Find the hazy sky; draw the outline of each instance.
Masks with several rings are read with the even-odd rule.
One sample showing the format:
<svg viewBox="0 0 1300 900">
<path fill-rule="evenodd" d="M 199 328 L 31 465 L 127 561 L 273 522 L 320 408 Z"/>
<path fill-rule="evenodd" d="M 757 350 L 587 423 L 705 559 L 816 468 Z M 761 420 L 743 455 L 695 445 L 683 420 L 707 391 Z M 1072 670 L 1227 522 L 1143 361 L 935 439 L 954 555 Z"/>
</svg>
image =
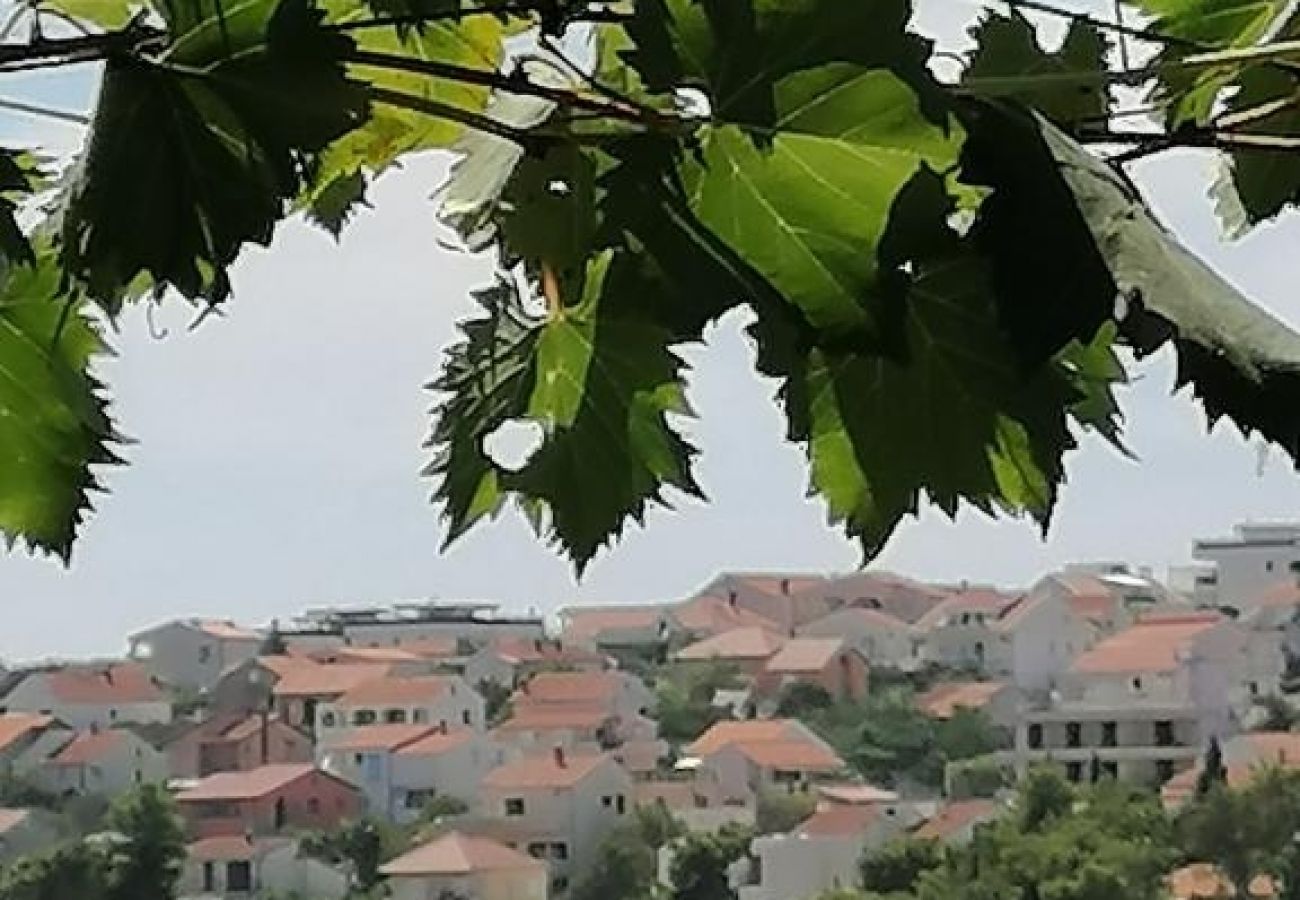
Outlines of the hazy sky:
<svg viewBox="0 0 1300 900">
<path fill-rule="evenodd" d="M 823 505 L 807 498 L 801 449 L 784 444 L 772 384 L 758 381 L 736 320 L 723 321 L 704 348 L 690 350 L 692 400 L 700 416 L 689 432 L 702 451 L 698 474 L 711 502 L 682 501 L 675 512 L 657 511 L 593 564 L 581 585 L 513 512 L 479 528 L 444 555 L 438 552 L 443 530 L 420 477 L 431 397 L 423 391 L 468 304 L 466 291 L 489 276 L 488 262 L 439 249 L 431 195 L 447 160 L 429 157 L 379 181 L 373 201 L 340 242 L 295 220 L 282 227 L 271 250 L 251 249 L 236 267 L 229 313 L 189 333 L 190 311 L 177 302 L 155 319 L 169 334 L 155 340 L 140 313 L 127 314 L 113 340 L 121 355 L 103 365 L 122 428 L 139 442 L 129 450 L 130 466 L 105 475 L 110 488 L 76 546 L 72 567 L 15 554 L 0 558 L 0 595 L 7 612 L 0 655 L 9 659 L 119 651 L 135 627 L 168 617 L 207 613 L 260 623 L 310 604 L 376 602 L 423 596 L 490 598 L 517 609 L 549 610 L 572 601 L 643 601 L 681 597 L 722 569 L 846 570 L 858 564 L 857 549 L 826 524 Z M 1258 451 L 1226 426 L 1206 437 L 1203 418 L 1190 399 L 1170 396 L 1172 369 L 1163 357 L 1141 368 L 1140 380 L 1123 394 L 1135 464 L 1093 439 L 1070 458 L 1070 479 L 1046 544 L 1032 525 L 962 514 L 955 524 L 931 512 L 903 526 L 876 565 L 928 578 L 1022 584 L 1064 561 L 1106 558 L 1163 566 L 1184 560 L 1194 537 L 1225 532 L 1237 520 L 1293 517 L 1300 513 L 1300 478 L 1276 451 L 1258 473 Z M 1190 152 L 1148 163 L 1137 172 L 1153 203 L 1191 246 L 1285 319 L 1300 323 L 1297 241 L 1300 225 L 1291 218 L 1235 243 L 1223 243 L 1205 193 L 1212 164 Z M 89 104 L 90 78 L 75 76 L 5 81 L 0 93 L 78 106 Z M 958 0 L 922 2 L 919 26 L 951 43 L 976 4 Z M 79 138 L 76 128 L 4 117 L 0 137 L 46 140 L 67 148 Z"/>
</svg>

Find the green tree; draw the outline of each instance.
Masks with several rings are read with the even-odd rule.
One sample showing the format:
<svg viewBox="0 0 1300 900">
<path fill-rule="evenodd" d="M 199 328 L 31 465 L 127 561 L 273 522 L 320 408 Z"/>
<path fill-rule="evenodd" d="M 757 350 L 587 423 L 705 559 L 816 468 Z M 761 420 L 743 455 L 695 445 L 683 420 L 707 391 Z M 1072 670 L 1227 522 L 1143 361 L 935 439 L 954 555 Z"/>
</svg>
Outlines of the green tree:
<svg viewBox="0 0 1300 900">
<path fill-rule="evenodd" d="M 183 824 L 172 797 L 162 785 L 146 784 L 117 799 L 110 807 L 104 824 L 111 832 L 121 836 L 121 840 L 113 844 L 107 900 L 170 900 L 175 897 L 185 853 Z"/>
<path fill-rule="evenodd" d="M 966 760 L 985 755 L 999 748 L 1000 742 L 996 728 L 985 712 L 960 706 L 948 719 L 937 722 L 935 729 L 935 740 L 938 751 L 946 762 Z"/>
<path fill-rule="evenodd" d="M 748 828 L 729 825 L 710 833 L 690 832 L 674 843 L 669 875 L 671 883 L 669 894 L 671 900 L 733 900 L 736 896 L 729 883 L 727 872 L 729 866 L 747 853 L 752 834 Z"/>
<path fill-rule="evenodd" d="M 787 437 L 800 444 L 832 518 L 872 556 L 924 496 L 951 516 L 964 503 L 1048 522 L 1080 429 L 1120 444 L 1121 423 L 1111 389 L 1127 376 L 1117 345 L 1147 355 L 1166 343 L 1209 416 L 1299 451 L 1300 339 L 1183 248 L 1117 169 L 1185 145 L 1220 155 L 1228 172 L 1216 189 L 1225 226 L 1233 234 L 1286 211 L 1300 195 L 1300 123 L 1293 111 L 1289 3 L 1258 2 L 1208 17 L 1204 0 L 1128 0 L 1151 24 L 1128 28 L 1038 0 L 1034 9 L 1068 24 L 1065 42 L 1050 51 L 1025 16 L 990 12 L 976 21 L 962 65 L 940 79 L 934 44 L 913 30 L 909 0 L 584 3 L 456 0 L 46 0 L 19 8 L 33 40 L 5 48 L 0 74 L 98 61 L 102 75 L 84 144 L 43 221 L 24 234 L 14 213 L 47 183 L 38 158 L 15 148 L 0 150 L 0 372 L 0 447 L 0 532 L 66 557 L 102 467 L 118 464 L 121 441 L 92 366 L 106 348 L 94 319 L 153 298 L 179 298 L 212 310 L 233 294 L 229 270 L 249 244 L 268 244 L 279 222 L 297 210 L 337 235 L 375 179 L 409 154 L 456 147 L 462 158 L 444 194 L 443 221 L 516 274 L 490 283 L 438 376 L 429 471 L 452 539 L 513 501 L 582 569 L 596 552 L 674 491 L 699 496 L 690 446 L 674 420 L 687 410 L 678 345 L 700 340 L 709 323 L 736 308 L 753 313 L 758 371 L 779 381 Z M 484 438 L 520 419 L 540 425 L 542 443 L 520 466 L 501 466 Z M 1114 84 L 1142 90 L 1156 109 L 1142 130 L 1135 127 Z M 553 50 L 582 35 L 595 47 L 586 69 Z M 52 15 L 75 23 L 68 36 L 40 27 Z M 537 53 L 506 53 L 508 39 Z M 687 86 L 708 102 L 682 102 Z M 1134 53 L 1111 53 L 1118 35 Z"/>
<path fill-rule="evenodd" d="M 1001 790 L 1014 783 L 1014 773 L 993 759 L 985 757 L 955 763 L 948 768 L 946 777 L 949 794 L 952 799 L 985 798 L 992 798 Z"/>
<path fill-rule="evenodd" d="M 1030 771 L 1022 781 L 1018 795 L 1018 804 L 1022 828 L 1027 831 L 1038 828 L 1051 821 L 1065 816 L 1071 809 L 1076 798 L 1073 788 L 1055 768 L 1048 766 L 1040 766 Z"/>
<path fill-rule="evenodd" d="M 681 743 L 691 741 L 725 715 L 712 704 L 717 690 L 741 688 L 744 684 L 735 665 L 719 662 L 700 664 L 676 665 L 662 668 L 655 682 L 656 714 L 661 736 L 670 741 Z"/>
<path fill-rule="evenodd" d="M 84 843 L 77 843 L 43 854 L 21 858 L 12 864 L 0 868 L 0 900 L 107 900 L 118 895 L 111 893 L 107 876 L 107 863 L 100 849 Z M 167 896 L 150 893 L 140 897 Z"/>
<path fill-rule="evenodd" d="M 860 865 L 862 885 L 870 892 L 881 894 L 908 892 L 915 887 L 922 873 L 939 868 L 945 861 L 944 849 L 938 842 L 911 838 L 900 838 L 889 842 L 879 849 L 865 854 Z"/>
<path fill-rule="evenodd" d="M 618 827 L 603 841 L 591 870 L 574 886 L 572 900 L 647 900 L 653 896 L 656 885 L 658 849 L 683 833 L 683 826 L 661 805 L 648 805 L 636 808 L 631 821 Z"/>
<path fill-rule="evenodd" d="M 509 688 L 492 679 L 484 679 L 479 681 L 477 689 L 485 702 L 485 717 L 490 725 L 498 724 L 511 716 L 511 706 L 510 702 L 511 692 Z"/>
<path fill-rule="evenodd" d="M 827 690 L 817 683 L 802 681 L 796 681 L 783 688 L 779 697 L 775 714 L 780 717 L 789 717 L 798 718 L 818 710 L 825 710 L 833 706 L 833 699 Z"/>
<path fill-rule="evenodd" d="M 816 808 L 816 796 L 807 792 L 790 792 L 779 790 L 768 790 L 760 792 L 757 800 L 755 814 L 755 827 L 759 834 L 787 833 L 810 816 Z"/>
<path fill-rule="evenodd" d="M 1227 771 L 1223 760 L 1222 749 L 1216 737 L 1212 736 L 1208 745 L 1196 783 L 1196 792 L 1197 796 L 1203 796 L 1210 792 L 1215 786 L 1222 786 L 1226 784 L 1227 778 Z"/>
<path fill-rule="evenodd" d="M 1295 727 L 1298 718 L 1296 709 L 1284 698 L 1275 694 L 1270 694 L 1258 699 L 1256 703 L 1264 711 L 1264 719 L 1259 725 L 1259 730 L 1268 731 L 1291 731 Z"/>
<path fill-rule="evenodd" d="M 387 823 L 371 818 L 364 818 L 346 823 L 331 831 L 310 833 L 301 839 L 302 852 L 333 864 L 346 866 L 350 873 L 354 887 L 363 892 L 371 891 L 382 880 L 378 869 L 384 861 L 405 851 L 409 844 L 408 835 Z"/>
</svg>

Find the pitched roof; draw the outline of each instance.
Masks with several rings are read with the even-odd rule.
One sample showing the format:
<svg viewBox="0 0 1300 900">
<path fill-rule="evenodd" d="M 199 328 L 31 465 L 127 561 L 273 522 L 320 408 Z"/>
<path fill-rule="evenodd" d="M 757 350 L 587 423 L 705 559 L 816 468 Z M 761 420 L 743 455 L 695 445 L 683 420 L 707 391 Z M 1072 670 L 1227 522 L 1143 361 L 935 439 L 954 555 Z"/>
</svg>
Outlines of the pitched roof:
<svg viewBox="0 0 1300 900">
<path fill-rule="evenodd" d="M 996 801 L 985 799 L 970 799 L 946 803 L 938 809 L 934 816 L 924 822 L 912 835 L 919 839 L 945 840 L 967 827 L 995 817 L 1000 809 Z"/>
<path fill-rule="evenodd" d="M 624 685 L 624 679 L 631 677 L 623 673 L 607 672 L 542 672 L 534 676 L 522 685 L 516 693 L 516 700 L 531 704 L 608 702 L 618 694 Z"/>
<path fill-rule="evenodd" d="M 246 860 L 255 858 L 263 851 L 273 846 L 291 843 L 289 839 L 273 838 L 264 838 L 251 840 L 245 835 L 224 835 L 200 839 L 187 845 L 187 856 L 192 860 L 200 862 L 214 862 Z"/>
<path fill-rule="evenodd" d="M 338 740 L 329 742 L 325 749 L 338 751 L 386 750 L 395 751 L 433 732 L 434 728 L 428 725 L 396 724 L 375 724 L 351 729 Z"/>
<path fill-rule="evenodd" d="M 1001 612 L 1016 602 L 1019 597 L 991 588 L 964 588 L 955 592 L 926 612 L 916 623 L 919 628 L 928 629 L 942 626 L 963 614 L 981 614 L 991 623 Z"/>
<path fill-rule="evenodd" d="M 460 728 L 445 730 L 439 728 L 424 736 L 401 747 L 397 751 L 399 755 L 408 756 L 436 756 L 461 746 L 475 737 L 475 732 L 468 728 Z"/>
<path fill-rule="evenodd" d="M 80 732 L 49 761 L 54 765 L 61 766 L 77 766 L 93 764 L 105 758 L 120 746 L 125 736 L 123 730 L 112 729 L 96 732 Z"/>
<path fill-rule="evenodd" d="M 203 778 L 190 788 L 177 794 L 177 799 L 182 802 L 217 800 L 237 800 L 254 799 L 271 793 L 318 770 L 311 763 L 299 764 L 273 764 L 242 772 L 221 772 Z"/>
<path fill-rule="evenodd" d="M 829 801 L 839 804 L 864 804 L 894 802 L 898 800 L 899 796 L 896 792 L 865 784 L 822 784 L 817 787 L 818 793 Z"/>
<path fill-rule="evenodd" d="M 29 809 L 17 808 L 0 808 L 0 836 L 7 833 L 27 819 L 31 812 Z"/>
<path fill-rule="evenodd" d="M 45 673 L 48 689 L 55 701 L 74 704 L 115 704 L 165 701 L 165 695 L 143 666 L 133 662 L 120 662 L 100 666 L 84 665 L 71 665 Z"/>
<path fill-rule="evenodd" d="M 447 693 L 454 683 L 453 677 L 441 675 L 430 675 L 414 677 L 389 677 L 364 681 L 349 689 L 335 701 L 340 706 L 369 706 L 381 704 L 418 704 L 437 699 Z"/>
<path fill-rule="evenodd" d="M 333 664 L 325 665 L 309 663 L 304 666 L 291 666 L 283 673 L 273 689 L 273 695 L 284 697 L 309 696 L 339 696 L 364 683 L 381 679 L 387 675 L 390 666 L 379 664 Z"/>
<path fill-rule="evenodd" d="M 464 875 L 487 871 L 544 868 L 546 863 L 490 839 L 452 831 L 413 849 L 380 867 L 380 873 L 387 876 Z"/>
<path fill-rule="evenodd" d="M 696 804 L 694 785 L 690 781 L 648 780 L 635 782 L 633 788 L 634 802 L 638 805 L 647 805 L 661 802 L 670 809 L 692 809 Z"/>
<path fill-rule="evenodd" d="M 231 621 L 225 620 L 195 620 L 193 624 L 200 630 L 212 637 L 225 640 L 254 641 L 261 642 L 262 636 L 256 632 L 238 625 Z"/>
<path fill-rule="evenodd" d="M 767 720 L 721 721 L 711 726 L 699 737 L 683 749 L 688 755 L 700 757 L 711 755 L 729 744 L 741 742 L 779 741 L 796 739 L 807 734 L 797 721 L 788 719 L 771 719 Z"/>
<path fill-rule="evenodd" d="M 0 751 L 4 750 L 35 731 L 41 730 L 56 722 L 51 715 L 19 712 L 0 713 Z"/>
<path fill-rule="evenodd" d="M 810 635 L 824 633 L 823 629 L 834 628 L 835 633 L 840 633 L 850 623 L 858 624 L 867 627 L 889 630 L 910 630 L 909 623 L 878 609 L 854 606 L 837 610 L 800 628 L 798 633 Z"/>
<path fill-rule="evenodd" d="M 916 698 L 916 707 L 931 718 L 946 720 L 952 717 L 958 709 L 965 708 L 975 710 L 981 709 L 1007 687 L 1007 683 L 992 681 L 940 682 Z"/>
<path fill-rule="evenodd" d="M 679 660 L 741 659 L 765 659 L 781 648 L 787 640 L 769 628 L 751 626 L 733 629 L 689 645 L 676 653 Z"/>
<path fill-rule="evenodd" d="M 803 739 L 774 741 L 738 742 L 728 745 L 757 765 L 766 769 L 796 771 L 835 771 L 844 767 L 844 763 L 835 752 L 822 743 Z"/>
<path fill-rule="evenodd" d="M 665 617 L 666 607 L 657 605 L 630 606 L 568 607 L 560 612 L 566 621 L 564 633 L 565 639 L 580 641 L 596 641 L 607 631 L 652 629 Z"/>
<path fill-rule="evenodd" d="M 915 623 L 929 610 L 947 597 L 945 590 L 890 572 L 877 570 L 860 572 L 831 579 L 818 589 L 821 594 L 829 598 L 843 600 L 851 606 L 876 610 L 908 624 Z"/>
<path fill-rule="evenodd" d="M 1193 766 L 1176 773 L 1160 787 L 1161 802 L 1168 808 L 1180 807 L 1195 795 L 1203 767 L 1200 762 Z M 1259 770 L 1255 764 L 1242 762 L 1232 762 L 1225 765 L 1225 781 L 1230 788 L 1237 789 L 1243 788 L 1251 782 Z"/>
<path fill-rule="evenodd" d="M 280 654 L 278 655 L 261 655 L 256 658 L 256 664 L 271 672 L 279 678 L 283 678 L 291 672 L 300 670 L 320 668 L 320 664 L 307 657 L 289 654 Z"/>
<path fill-rule="evenodd" d="M 1251 732 L 1240 735 L 1233 741 L 1234 745 L 1240 744 L 1250 753 L 1255 763 L 1263 765 L 1278 765 L 1288 767 L 1300 767 L 1300 733 L 1290 732 Z"/>
<path fill-rule="evenodd" d="M 401 647 L 341 647 L 336 649 L 320 651 L 316 656 L 327 659 L 332 659 L 342 663 L 392 663 L 423 662 L 426 658 L 407 648 Z"/>
<path fill-rule="evenodd" d="M 541 731 L 571 729 L 596 729 L 615 716 L 607 707 L 596 704 L 542 704 L 534 706 L 516 707 L 512 715 L 498 726 L 495 731 L 505 733 L 524 731 Z"/>
<path fill-rule="evenodd" d="M 1232 900 L 1238 896 L 1232 882 L 1212 863 L 1198 862 L 1181 867 L 1168 874 L 1166 884 L 1171 900 Z M 1277 887 L 1268 875 L 1258 875 L 1252 879 L 1248 887 L 1248 897 L 1261 899 L 1277 897 Z"/>
<path fill-rule="evenodd" d="M 576 754 L 559 752 L 527 757 L 499 767 L 489 772 L 483 782 L 485 787 L 504 789 L 566 788 L 578 784 L 611 758 L 605 754 Z"/>
<path fill-rule="evenodd" d="M 823 670 L 835 660 L 837 655 L 845 646 L 842 638 L 794 638 L 787 641 L 765 664 L 765 670 L 772 673 L 815 673 Z"/>
<path fill-rule="evenodd" d="M 1077 658 L 1072 667 L 1075 672 L 1090 674 L 1141 672 L 1167 672 L 1176 670 L 1195 639 L 1224 620 L 1216 613 L 1196 613 L 1144 619 L 1124 630 L 1103 640 Z"/>
<path fill-rule="evenodd" d="M 863 804 L 848 804 L 830 803 L 817 809 L 794 830 L 795 835 L 807 837 L 849 837 L 863 834 L 871 824 L 882 816 L 879 806 Z"/>
<path fill-rule="evenodd" d="M 399 645 L 401 649 L 425 659 L 444 659 L 461 655 L 460 641 L 455 637 L 431 635 L 417 639 L 403 642 Z"/>
<path fill-rule="evenodd" d="M 585 665 L 603 668 L 606 664 L 606 657 L 600 653 L 580 646 L 562 646 L 555 642 L 516 637 L 518 638 L 501 638 L 490 642 L 488 649 L 507 662 L 514 664 L 551 662 L 558 664 Z"/>
<path fill-rule="evenodd" d="M 753 626 L 773 628 L 778 627 L 776 623 L 757 613 L 731 603 L 726 599 L 710 594 L 704 594 L 679 603 L 672 611 L 672 616 L 682 628 L 694 633 L 715 634 L 741 627 Z"/>
</svg>

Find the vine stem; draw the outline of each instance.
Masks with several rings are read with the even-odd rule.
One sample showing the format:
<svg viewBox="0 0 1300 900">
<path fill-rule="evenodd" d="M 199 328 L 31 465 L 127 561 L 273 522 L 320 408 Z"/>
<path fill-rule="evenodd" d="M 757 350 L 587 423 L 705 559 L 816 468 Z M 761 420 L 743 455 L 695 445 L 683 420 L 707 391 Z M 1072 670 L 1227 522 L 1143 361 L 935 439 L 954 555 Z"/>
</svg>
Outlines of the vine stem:
<svg viewBox="0 0 1300 900">
<path fill-rule="evenodd" d="M 537 135 L 518 129 L 487 116 L 429 98 L 406 94 L 392 89 L 372 86 L 369 90 L 369 95 L 374 102 L 401 108 L 427 115 L 446 119 L 495 136 L 514 143 L 524 148 L 526 152 L 537 153 L 545 142 Z"/>
</svg>

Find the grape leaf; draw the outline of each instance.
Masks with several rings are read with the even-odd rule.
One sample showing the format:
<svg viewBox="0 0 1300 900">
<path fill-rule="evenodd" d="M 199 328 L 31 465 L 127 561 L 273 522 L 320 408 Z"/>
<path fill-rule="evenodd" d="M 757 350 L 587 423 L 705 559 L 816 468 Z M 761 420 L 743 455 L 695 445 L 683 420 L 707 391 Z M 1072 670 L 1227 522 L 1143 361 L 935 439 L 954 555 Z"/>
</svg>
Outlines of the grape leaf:
<svg viewBox="0 0 1300 900">
<path fill-rule="evenodd" d="M 39 7 L 52 9 L 107 30 L 116 30 L 124 27 L 144 4 L 130 0 L 39 0 Z"/>
<path fill-rule="evenodd" d="M 29 263 L 9 267 L 0 284 L 0 460 L 0 530 L 10 542 L 23 539 L 29 546 L 68 558 L 75 533 L 89 506 L 89 493 L 100 488 L 92 467 L 119 463 L 111 445 L 121 442 L 113 428 L 99 382 L 88 371 L 93 358 L 106 351 L 98 332 L 84 316 L 78 297 L 64 293 L 61 272 L 47 249 Z"/>
<path fill-rule="evenodd" d="M 962 499 L 988 512 L 996 508 L 1031 514 L 1046 526 L 1063 473 L 1061 455 L 1074 446 L 1066 414 L 1079 397 L 1068 376 L 1053 365 L 1026 376 L 999 325 L 987 268 L 973 246 L 946 226 L 950 205 L 942 177 L 925 172 L 912 180 L 898 199 L 893 221 L 907 224 L 885 238 L 881 261 L 894 275 L 907 354 L 899 360 L 868 346 L 822 343 L 815 332 L 792 339 L 790 321 L 771 308 L 761 308 L 756 333 L 767 352 L 759 357 L 762 372 L 785 379 L 783 393 L 792 439 L 806 444 L 814 487 L 826 498 L 831 517 L 862 543 L 867 559 L 876 554 L 903 516 L 916 511 L 922 492 L 951 516 Z"/>
<path fill-rule="evenodd" d="M 1058 51 L 1049 52 L 1040 47 L 1034 27 L 1017 11 L 1009 17 L 989 12 L 970 31 L 976 45 L 962 79 L 964 84 L 976 87 L 982 95 L 1013 97 L 1063 126 L 1069 126 L 1087 119 L 1103 122 L 1112 105 L 1105 81 L 1109 43 L 1095 26 L 1081 19 L 1073 21 Z M 1051 81 L 1053 75 L 1091 75 L 1098 76 L 1095 81 Z"/>
<path fill-rule="evenodd" d="M 1295 459 L 1300 459 L 1300 407 L 1293 401 L 1300 393 L 1300 335 L 1250 300 L 1181 245 L 1149 211 L 1135 187 L 1046 121 L 1041 123 L 1046 141 L 1061 165 L 1061 173 L 1131 309 L 1121 321 L 1122 334 L 1144 354 L 1172 340 L 1178 351 L 1178 383 L 1189 384 L 1204 404 L 1211 423 L 1227 415 L 1246 433 L 1256 431 L 1285 448 Z"/>
<path fill-rule="evenodd" d="M 245 242 L 267 243 L 290 201 L 300 193 L 316 153 L 367 117 L 364 88 L 345 77 L 341 57 L 351 45 L 350 38 L 320 28 L 320 14 L 305 0 L 246 0 L 218 11 L 202 0 L 166 0 L 161 9 L 175 40 L 158 62 L 124 56 L 109 59 L 87 146 L 66 187 L 61 210 L 61 256 L 67 270 L 84 281 L 92 297 L 113 312 L 127 287 L 146 273 L 160 290 L 170 285 L 187 297 L 217 302 L 230 294 L 227 268 Z"/>
<path fill-rule="evenodd" d="M 1229 181 L 1214 188 L 1223 202 L 1216 205 L 1229 235 L 1238 236 L 1251 226 L 1272 218 L 1300 199 L 1300 162 L 1293 151 L 1263 147 L 1251 147 L 1233 151 L 1229 155 Z M 1256 66 L 1243 71 L 1238 82 L 1239 90 L 1227 101 L 1225 115 L 1241 114 L 1263 109 L 1267 112 L 1233 128 L 1237 133 L 1300 136 L 1300 114 L 1296 76 L 1274 67 Z"/>
<path fill-rule="evenodd" d="M 35 158 L 28 152 L 0 148 L 0 260 L 6 264 L 20 262 L 34 262 L 33 251 L 28 238 L 19 226 L 16 216 L 19 204 L 31 197 L 34 192 L 44 186 L 45 174 Z"/>
<path fill-rule="evenodd" d="M 627 518 L 640 520 L 648 503 L 663 502 L 662 488 L 667 485 L 698 495 L 689 467 L 693 451 L 668 424 L 667 414 L 687 412 L 680 382 L 682 363 L 669 348 L 670 332 L 651 317 L 640 268 L 607 250 L 593 258 L 581 300 L 543 321 L 527 315 L 512 283 L 503 281 L 478 297 L 489 314 L 464 325 L 465 340 L 452 349 L 434 388 L 445 396 L 430 442 L 437 453 L 427 472 L 442 479 L 435 497 L 443 505 L 450 542 L 481 517 L 494 513 L 512 495 L 527 509 L 544 511 L 543 529 L 568 552 L 580 572 L 604 543 L 619 534 Z M 521 468 L 512 472 L 490 459 L 483 442 L 507 421 L 534 421 L 544 429 L 544 441 Z"/>
<path fill-rule="evenodd" d="M 368 205 L 365 199 L 365 192 L 368 184 L 366 176 L 361 170 L 337 175 L 314 193 L 306 211 L 308 220 L 318 225 L 337 238 L 359 207 Z"/>
<path fill-rule="evenodd" d="M 1289 0 L 1128 0 L 1135 6 L 1155 19 L 1152 30 L 1184 44 L 1170 44 L 1157 56 L 1156 63 L 1161 70 L 1159 94 L 1168 104 L 1166 119 L 1170 128 L 1189 123 L 1202 124 L 1208 122 L 1223 91 L 1235 81 L 1241 69 L 1240 65 L 1230 64 L 1209 68 L 1188 69 L 1177 66 L 1178 61 L 1189 54 L 1208 49 L 1228 49 L 1248 47 L 1267 37 L 1278 27 L 1291 5 Z"/>
<path fill-rule="evenodd" d="M 714 123 L 701 131 L 699 153 L 683 157 L 681 176 L 696 216 L 805 314 L 811 324 L 822 330 L 882 334 L 866 298 L 877 280 L 876 249 L 896 195 L 923 163 L 943 172 L 956 167 L 964 135 L 954 121 L 938 126 L 922 114 L 916 94 L 890 72 L 843 63 L 833 63 L 787 76 L 773 86 L 776 128 L 749 123 Z"/>
</svg>

